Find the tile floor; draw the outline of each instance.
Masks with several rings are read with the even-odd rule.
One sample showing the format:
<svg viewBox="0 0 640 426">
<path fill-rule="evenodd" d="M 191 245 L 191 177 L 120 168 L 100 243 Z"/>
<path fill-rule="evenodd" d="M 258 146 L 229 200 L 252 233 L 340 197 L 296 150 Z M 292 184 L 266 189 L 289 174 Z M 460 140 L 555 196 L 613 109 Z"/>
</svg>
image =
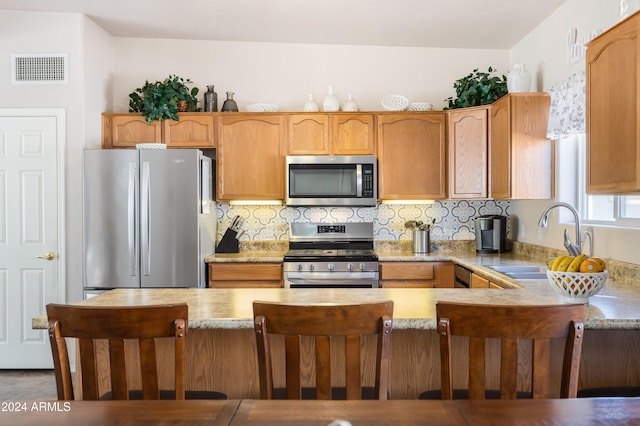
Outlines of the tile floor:
<svg viewBox="0 0 640 426">
<path fill-rule="evenodd" d="M 50 400 L 57 400 L 57 396 L 54 372 L 53 370 L 0 370 L 0 401 L 27 401 Z"/>
</svg>

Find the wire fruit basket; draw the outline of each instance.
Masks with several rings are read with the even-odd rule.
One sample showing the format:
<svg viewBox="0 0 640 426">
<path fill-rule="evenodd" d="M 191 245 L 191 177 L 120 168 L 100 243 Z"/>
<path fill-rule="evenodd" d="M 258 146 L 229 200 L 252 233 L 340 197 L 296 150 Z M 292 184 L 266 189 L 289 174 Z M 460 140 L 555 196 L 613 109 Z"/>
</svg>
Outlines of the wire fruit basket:
<svg viewBox="0 0 640 426">
<path fill-rule="evenodd" d="M 547 271 L 548 280 L 556 292 L 562 296 L 565 303 L 588 303 L 590 297 L 598 293 L 603 287 L 609 274 L 606 270 L 601 272 L 593 273 L 551 271 Z"/>
</svg>

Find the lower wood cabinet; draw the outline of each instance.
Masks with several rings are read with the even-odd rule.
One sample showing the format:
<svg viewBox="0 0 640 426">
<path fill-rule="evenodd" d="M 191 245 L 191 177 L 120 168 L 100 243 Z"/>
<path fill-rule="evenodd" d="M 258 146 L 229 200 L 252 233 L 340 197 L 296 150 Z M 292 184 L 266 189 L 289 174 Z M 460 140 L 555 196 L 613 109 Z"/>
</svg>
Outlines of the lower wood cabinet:
<svg viewBox="0 0 640 426">
<path fill-rule="evenodd" d="M 380 287 L 385 288 L 454 288 L 454 266 L 453 262 L 380 262 Z"/>
<path fill-rule="evenodd" d="M 283 287 L 282 270 L 282 263 L 210 263 L 208 266 L 208 288 L 278 288 Z"/>
<path fill-rule="evenodd" d="M 479 275 L 474 273 L 472 276 L 471 284 L 471 288 L 490 288 L 503 289 L 504 287 L 483 277 Z"/>
</svg>

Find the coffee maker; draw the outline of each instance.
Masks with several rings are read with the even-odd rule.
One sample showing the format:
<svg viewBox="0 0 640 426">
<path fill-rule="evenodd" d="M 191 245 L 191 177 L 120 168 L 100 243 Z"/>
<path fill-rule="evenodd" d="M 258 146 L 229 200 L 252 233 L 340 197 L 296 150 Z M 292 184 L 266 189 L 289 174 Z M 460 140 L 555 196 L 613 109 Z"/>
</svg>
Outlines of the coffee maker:
<svg viewBox="0 0 640 426">
<path fill-rule="evenodd" d="M 480 254 L 499 253 L 507 251 L 506 244 L 506 239 L 507 217 L 499 215 L 484 215 L 475 218 L 476 252 Z"/>
</svg>

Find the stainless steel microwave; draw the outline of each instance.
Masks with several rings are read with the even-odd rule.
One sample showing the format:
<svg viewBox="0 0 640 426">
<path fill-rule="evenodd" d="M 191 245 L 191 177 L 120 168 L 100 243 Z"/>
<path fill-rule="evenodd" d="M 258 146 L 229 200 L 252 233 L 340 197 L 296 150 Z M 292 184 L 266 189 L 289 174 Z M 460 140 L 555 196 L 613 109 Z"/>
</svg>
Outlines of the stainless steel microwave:
<svg viewBox="0 0 640 426">
<path fill-rule="evenodd" d="M 331 155 L 312 156 L 286 156 L 286 204 L 290 206 L 375 206 L 377 202 L 377 158 L 372 155 L 361 156 Z"/>
</svg>

